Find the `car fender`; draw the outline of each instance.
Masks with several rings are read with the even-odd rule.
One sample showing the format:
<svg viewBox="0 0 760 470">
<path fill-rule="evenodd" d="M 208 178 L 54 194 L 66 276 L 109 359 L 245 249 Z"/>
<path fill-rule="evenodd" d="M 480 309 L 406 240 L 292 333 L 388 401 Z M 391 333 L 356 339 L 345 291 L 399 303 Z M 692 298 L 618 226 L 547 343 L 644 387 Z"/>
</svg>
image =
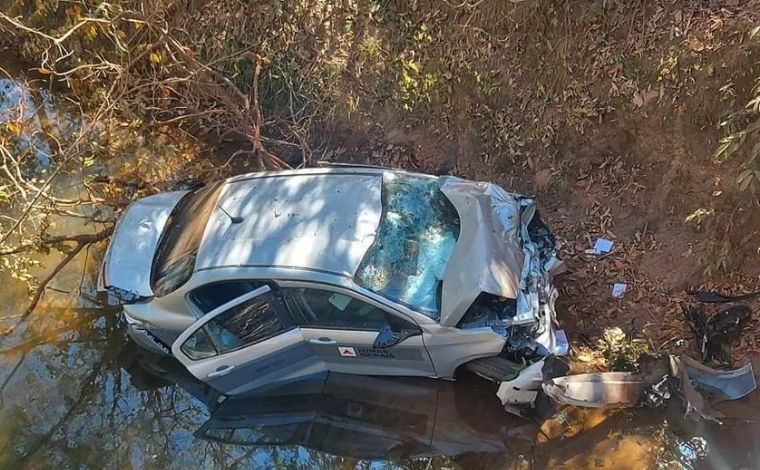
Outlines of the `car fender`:
<svg viewBox="0 0 760 470">
<path fill-rule="evenodd" d="M 506 340 L 503 336 L 496 334 L 490 327 L 463 329 L 428 325 L 425 329 L 428 333 L 424 335 L 425 346 L 428 350 L 438 377 L 443 378 L 453 378 L 454 374 L 458 367 L 468 362 L 476 359 L 498 355 L 504 347 Z"/>
</svg>

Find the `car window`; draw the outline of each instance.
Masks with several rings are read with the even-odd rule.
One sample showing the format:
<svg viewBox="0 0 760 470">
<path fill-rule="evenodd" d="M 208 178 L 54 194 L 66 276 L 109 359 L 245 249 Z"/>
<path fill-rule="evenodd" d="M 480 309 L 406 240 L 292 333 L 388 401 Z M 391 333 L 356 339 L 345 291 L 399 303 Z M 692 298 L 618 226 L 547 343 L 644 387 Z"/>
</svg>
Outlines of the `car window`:
<svg viewBox="0 0 760 470">
<path fill-rule="evenodd" d="M 412 325 L 381 309 L 354 297 L 328 290 L 308 288 L 292 288 L 284 290 L 289 304 L 301 326 L 310 327 L 338 328 L 342 329 L 379 330 L 388 323 L 400 329 L 416 328 Z"/>
<path fill-rule="evenodd" d="M 218 353 L 204 328 L 201 328 L 185 341 L 180 349 L 189 357 L 196 360 L 214 356 Z"/>
<path fill-rule="evenodd" d="M 190 300 L 205 314 L 224 304 L 258 288 L 266 284 L 262 281 L 240 280 L 233 280 L 229 281 L 221 282 L 203 285 L 193 290 L 189 295 Z"/>
<path fill-rule="evenodd" d="M 274 310 L 264 297 L 257 297 L 231 308 L 216 316 L 187 339 L 181 347 L 182 351 L 192 359 L 200 359 L 238 349 L 261 341 L 277 334 L 285 330 Z M 213 355 L 209 350 L 209 345 L 207 340 L 209 337 L 214 348 Z"/>
</svg>

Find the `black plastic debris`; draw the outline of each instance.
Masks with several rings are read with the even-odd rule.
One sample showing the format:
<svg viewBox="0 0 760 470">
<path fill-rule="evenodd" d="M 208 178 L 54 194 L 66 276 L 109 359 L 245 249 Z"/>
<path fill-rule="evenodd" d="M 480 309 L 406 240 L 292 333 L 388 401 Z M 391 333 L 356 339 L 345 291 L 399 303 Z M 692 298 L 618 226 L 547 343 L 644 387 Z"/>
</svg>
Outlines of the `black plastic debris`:
<svg viewBox="0 0 760 470">
<path fill-rule="evenodd" d="M 697 301 L 705 303 L 725 303 L 749 299 L 760 296 L 760 291 L 751 292 L 742 294 L 734 295 L 723 293 L 718 291 L 688 290 L 687 293 L 695 298 Z"/>
<path fill-rule="evenodd" d="M 557 356 L 551 355 L 544 360 L 544 364 L 541 370 L 543 377 L 545 383 L 555 378 L 565 376 L 569 373 L 570 368 L 566 361 Z"/>
<path fill-rule="evenodd" d="M 664 375 L 659 381 L 648 388 L 643 392 L 641 399 L 641 403 L 645 406 L 652 408 L 663 408 L 672 395 L 672 385 L 671 377 L 668 375 Z"/>
<path fill-rule="evenodd" d="M 742 329 L 752 312 L 746 304 L 736 304 L 711 315 L 700 305 L 681 304 L 684 314 L 699 342 L 699 348 L 702 360 L 706 362 L 711 360 L 716 356 L 728 359 L 726 352 L 732 341 L 739 338 Z"/>
</svg>

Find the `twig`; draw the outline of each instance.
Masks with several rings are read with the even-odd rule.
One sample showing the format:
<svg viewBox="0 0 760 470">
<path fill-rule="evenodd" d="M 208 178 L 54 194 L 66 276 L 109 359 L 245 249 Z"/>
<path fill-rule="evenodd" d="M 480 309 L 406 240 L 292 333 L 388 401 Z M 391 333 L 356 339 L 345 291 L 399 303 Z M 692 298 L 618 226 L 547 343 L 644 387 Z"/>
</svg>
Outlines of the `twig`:
<svg viewBox="0 0 760 470">
<path fill-rule="evenodd" d="M 261 141 L 261 125 L 263 120 L 259 100 L 258 82 L 261 71 L 262 58 L 258 55 L 255 55 L 254 65 L 254 73 L 252 89 L 253 105 L 255 116 L 254 121 L 253 150 L 258 162 L 260 169 L 264 168 L 263 160 L 260 153 L 263 149 L 263 145 Z"/>
<path fill-rule="evenodd" d="M 46 277 L 38 286 L 30 304 L 13 327 L 7 330 L 2 332 L 3 336 L 8 334 L 15 330 L 19 325 L 25 321 L 34 310 L 42 296 L 48 283 L 70 262 L 87 246 L 102 240 L 110 236 L 113 231 L 113 227 L 110 227 L 100 232 L 91 234 L 73 236 L 69 239 L 76 242 L 76 246 L 70 251 Z"/>
<path fill-rule="evenodd" d="M 25 321 L 37 305 L 43 294 L 46 286 L 86 245 L 81 244 L 77 244 L 66 256 L 48 275 L 39 285 L 29 306 L 17 322 L 14 328 L 18 326 L 21 322 Z"/>
<path fill-rule="evenodd" d="M 0 13 L 0 17 L 10 23 L 14 26 L 26 32 L 40 36 L 52 42 L 57 45 L 59 45 L 63 42 L 77 30 L 84 25 L 92 22 L 110 24 L 109 20 L 94 18 L 85 18 L 81 20 L 75 25 L 59 37 L 54 37 L 35 29 L 29 27 L 8 16 L 1 12 Z"/>
<path fill-rule="evenodd" d="M 112 227 L 100 232 L 91 234 L 83 234 L 71 236 L 59 236 L 44 238 L 38 241 L 31 241 L 22 243 L 14 247 L 3 250 L 0 250 L 0 256 L 4 256 L 21 252 L 42 245 L 46 246 L 64 242 L 74 242 L 78 244 L 88 244 L 97 242 L 106 238 L 111 234 L 113 229 Z"/>
</svg>

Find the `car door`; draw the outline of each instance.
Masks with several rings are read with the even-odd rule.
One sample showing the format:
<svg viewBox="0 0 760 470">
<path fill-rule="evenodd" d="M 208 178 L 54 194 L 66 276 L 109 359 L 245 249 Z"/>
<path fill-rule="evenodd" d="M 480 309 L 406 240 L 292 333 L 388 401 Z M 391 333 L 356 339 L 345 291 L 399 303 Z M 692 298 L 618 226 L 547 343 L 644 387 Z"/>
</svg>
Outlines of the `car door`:
<svg viewBox="0 0 760 470">
<path fill-rule="evenodd" d="M 312 351 L 323 360 L 330 371 L 353 374 L 401 376 L 436 376 L 429 354 L 424 345 L 421 328 L 410 320 L 386 310 L 379 304 L 369 299 L 361 299 L 344 289 L 298 283 L 281 283 L 281 290 L 293 317 Z M 419 332 L 388 348 L 376 348 L 374 344 L 380 329 L 389 324 L 398 331 L 405 330 Z"/>
<path fill-rule="evenodd" d="M 172 346 L 173 355 L 197 378 L 225 394 L 234 395 L 244 393 L 262 385 L 288 381 L 324 372 L 327 366 L 306 342 L 302 334 L 288 315 L 283 304 L 274 294 L 269 286 L 263 286 L 215 309 L 200 318 L 179 336 Z"/>
</svg>

